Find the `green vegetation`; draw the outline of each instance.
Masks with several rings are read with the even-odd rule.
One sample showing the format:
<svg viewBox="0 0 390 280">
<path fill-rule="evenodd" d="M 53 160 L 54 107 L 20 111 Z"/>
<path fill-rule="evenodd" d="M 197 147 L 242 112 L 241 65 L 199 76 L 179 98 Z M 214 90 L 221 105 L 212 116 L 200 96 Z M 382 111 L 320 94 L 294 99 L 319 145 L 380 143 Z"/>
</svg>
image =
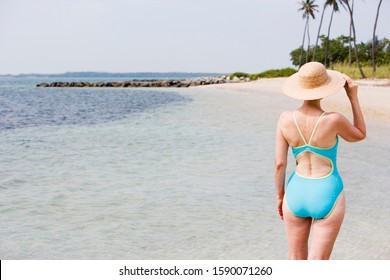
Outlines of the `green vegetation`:
<svg viewBox="0 0 390 280">
<path fill-rule="evenodd" d="M 325 53 L 327 53 L 327 59 L 328 68 L 336 70 L 347 74 L 354 78 L 361 78 L 361 73 L 357 64 L 356 55 L 352 55 L 350 51 L 350 38 L 346 36 L 339 36 L 338 38 L 329 40 L 324 35 L 320 37 L 322 43 L 315 49 L 315 45 L 310 47 L 308 56 L 313 57 L 314 50 L 316 49 L 315 61 L 324 63 L 325 59 Z M 374 74 L 372 63 L 372 57 L 371 53 L 372 47 L 372 41 L 357 44 L 357 53 L 362 70 L 367 78 L 390 78 L 390 74 L 389 70 L 390 66 L 390 40 L 386 38 L 380 39 L 376 38 L 375 43 L 375 50 L 376 70 Z M 300 63 L 301 51 L 306 55 L 307 50 L 304 50 L 300 47 L 291 52 L 290 54 L 293 65 L 298 66 Z M 325 50 L 328 46 L 328 51 Z"/>
<path fill-rule="evenodd" d="M 390 78 L 390 64 L 386 65 L 380 66 L 376 66 L 376 70 L 374 75 L 372 66 L 368 65 L 367 66 L 363 66 L 362 69 L 366 75 L 367 78 L 388 79 Z M 360 72 L 356 64 L 354 65 L 349 66 L 346 64 L 334 64 L 330 69 L 338 71 L 345 74 L 349 76 L 353 79 L 357 79 L 361 78 Z"/>
<path fill-rule="evenodd" d="M 256 80 L 260 78 L 267 78 L 288 77 L 297 72 L 297 70 L 290 68 L 284 68 L 282 69 L 274 69 L 255 74 L 250 74 L 243 72 L 236 72 L 229 75 L 231 80 L 235 77 L 241 77 L 248 78 L 251 80 Z M 366 75 L 367 78 L 388 79 L 390 78 L 390 64 L 385 64 L 376 67 L 375 75 L 373 72 L 373 69 L 371 65 L 366 65 L 362 67 L 362 69 Z M 345 74 L 349 76 L 353 79 L 357 79 L 361 78 L 361 75 L 359 69 L 355 63 L 350 66 L 346 63 L 333 63 L 329 69 L 338 71 Z"/>
<path fill-rule="evenodd" d="M 305 22 L 301 46 L 290 52 L 292 64 L 299 69 L 303 64 L 312 61 L 317 61 L 322 63 L 329 69 L 333 69 L 346 74 L 354 79 L 363 78 L 390 78 L 390 40 L 386 38 L 379 39 L 376 33 L 376 29 L 381 8 L 382 0 L 379 0 L 378 3 L 371 41 L 356 43 L 356 33 L 355 22 L 360 19 L 355 18 L 353 12 L 354 0 L 329 0 L 321 1 L 322 7 L 320 22 L 315 43 L 315 45 L 310 44 L 309 24 L 311 19 L 316 20 L 315 14 L 320 11 L 318 1 L 314 0 L 300 0 L 298 12 L 302 13 L 302 17 Z M 333 19 L 333 15 L 337 12 L 348 13 L 350 34 L 346 36 L 341 35 L 335 39 L 329 38 Z M 278 70 L 271 70 L 256 74 L 250 74 L 241 72 L 237 72 L 230 75 L 231 80 L 235 77 L 241 78 L 242 77 L 254 80 L 261 78 L 288 77 L 297 71 L 292 68 L 286 68 Z M 332 9 L 326 35 L 320 35 L 325 12 L 327 8 Z M 364 21 L 367 25 L 367 18 L 363 18 Z"/>
<path fill-rule="evenodd" d="M 254 74 L 250 74 L 242 72 L 236 72 L 230 75 L 230 79 L 232 79 L 235 77 L 241 78 L 240 77 L 248 78 L 251 80 L 255 80 L 261 78 L 270 78 L 283 77 L 287 77 L 297 72 L 298 71 L 292 68 L 284 68 L 282 69 L 273 69 L 265 71 L 260 73 Z"/>
<path fill-rule="evenodd" d="M 367 78 L 363 71 L 366 66 L 371 65 L 372 69 L 371 73 L 373 77 L 382 76 L 383 73 L 380 74 L 376 73 L 376 66 L 390 65 L 388 55 L 390 51 L 389 42 L 386 38 L 379 40 L 376 34 L 376 30 L 382 2 L 382 0 L 379 0 L 375 19 L 371 43 L 369 42 L 366 44 L 362 43 L 358 44 L 356 41 L 356 28 L 355 24 L 356 20 L 353 13 L 354 5 L 354 0 L 327 0 L 323 1 L 323 7 L 315 45 L 313 46 L 310 45 L 309 23 L 310 16 L 314 21 L 315 17 L 315 13 L 319 11 L 315 0 L 303 0 L 298 4 L 300 5 L 299 12 L 303 11 L 303 19 L 305 19 L 304 33 L 301 47 L 295 50 L 290 53 L 294 65 L 300 67 L 305 63 L 312 61 L 318 61 L 323 63 L 327 68 L 332 67 L 332 63 L 339 63 L 343 64 L 348 63 L 349 66 L 355 64 L 359 71 L 361 78 Z M 334 46 L 332 40 L 329 36 L 333 19 L 334 12 L 341 12 L 340 6 L 349 14 L 349 27 L 350 33 L 348 37 L 342 36 L 336 39 L 339 44 L 341 40 L 343 52 L 346 49 L 344 44 L 348 43 L 347 54 L 343 53 L 342 57 L 339 57 L 340 52 L 334 52 Z M 327 34 L 320 36 L 325 10 L 328 7 L 332 8 Z M 318 50 L 321 54 L 322 58 L 317 56 L 317 52 L 319 38 L 322 40 L 321 50 Z M 306 37 L 308 38 L 307 47 L 304 47 Z M 385 47 L 381 49 L 380 43 L 384 43 Z M 367 18 L 363 18 L 364 22 L 367 23 Z M 384 56 L 384 61 L 380 62 L 377 59 L 381 60 Z M 382 58 L 377 57 L 382 55 Z M 306 58 L 304 62 L 303 57 Z"/>
<path fill-rule="evenodd" d="M 252 74 L 250 74 L 243 72 L 236 72 L 234 73 L 230 75 L 229 74 L 230 79 L 234 79 L 232 78 L 237 77 L 239 78 L 242 77 L 246 78 L 249 77 L 249 79 Z"/>
</svg>

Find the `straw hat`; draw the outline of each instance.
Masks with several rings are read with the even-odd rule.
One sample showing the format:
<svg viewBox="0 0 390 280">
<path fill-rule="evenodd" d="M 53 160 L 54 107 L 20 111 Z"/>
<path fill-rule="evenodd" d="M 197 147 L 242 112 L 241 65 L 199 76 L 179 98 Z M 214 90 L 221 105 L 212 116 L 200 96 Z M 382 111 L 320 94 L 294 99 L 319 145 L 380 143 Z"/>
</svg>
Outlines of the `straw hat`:
<svg viewBox="0 0 390 280">
<path fill-rule="evenodd" d="M 336 93 L 341 90 L 346 82 L 341 73 L 337 72 L 338 71 L 327 70 L 323 64 L 316 62 L 310 62 L 303 65 L 298 72 L 289 77 L 286 81 L 283 87 L 283 91 L 286 95 L 299 100 L 311 100 L 320 99 Z"/>
</svg>

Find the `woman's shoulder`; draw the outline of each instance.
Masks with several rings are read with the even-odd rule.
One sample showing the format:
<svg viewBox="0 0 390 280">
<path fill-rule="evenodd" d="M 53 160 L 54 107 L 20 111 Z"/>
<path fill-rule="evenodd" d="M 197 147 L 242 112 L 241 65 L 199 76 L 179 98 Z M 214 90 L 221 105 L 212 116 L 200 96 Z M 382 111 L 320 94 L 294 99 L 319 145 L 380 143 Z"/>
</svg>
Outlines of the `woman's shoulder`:
<svg viewBox="0 0 390 280">
<path fill-rule="evenodd" d="M 343 115 L 337 112 L 326 112 L 324 116 L 327 120 L 332 122 L 336 122 L 341 121 L 339 120 L 346 118 Z"/>
<path fill-rule="evenodd" d="M 285 111 L 281 113 L 279 119 L 280 120 L 284 120 L 292 118 L 293 114 L 293 111 Z"/>
<path fill-rule="evenodd" d="M 322 127 L 328 127 L 328 129 L 335 131 L 339 131 L 339 130 L 343 123 L 347 120 L 345 116 L 343 114 L 336 112 L 326 112 L 326 113 L 321 121 L 322 125 Z"/>
<path fill-rule="evenodd" d="M 282 129 L 287 128 L 293 123 L 293 111 L 285 111 L 280 114 L 278 122 L 278 127 Z"/>
</svg>

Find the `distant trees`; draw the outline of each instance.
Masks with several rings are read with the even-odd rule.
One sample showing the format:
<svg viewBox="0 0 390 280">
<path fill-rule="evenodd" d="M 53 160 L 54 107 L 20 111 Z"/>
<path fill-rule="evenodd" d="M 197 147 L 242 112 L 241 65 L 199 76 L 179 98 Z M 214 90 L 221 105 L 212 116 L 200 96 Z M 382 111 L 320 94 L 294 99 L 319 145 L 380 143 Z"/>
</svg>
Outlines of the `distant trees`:
<svg viewBox="0 0 390 280">
<path fill-rule="evenodd" d="M 371 40 L 365 43 L 362 42 L 356 45 L 356 54 L 352 58 L 352 63 L 357 63 L 356 55 L 361 65 L 367 66 L 372 64 L 372 57 L 373 41 L 375 45 L 375 60 L 377 66 L 390 65 L 390 40 L 386 38 L 380 39 L 376 37 L 375 41 Z M 349 58 L 349 43 L 351 39 L 349 36 L 340 36 L 335 39 L 329 39 L 323 34 L 320 38 L 321 43 L 317 48 L 317 53 L 315 61 L 323 63 L 326 45 L 329 45 L 328 60 L 330 65 L 337 63 L 347 63 Z M 291 60 L 294 66 L 300 66 L 300 59 L 302 48 L 300 47 L 290 52 Z M 308 51 L 303 49 L 303 55 L 308 55 L 313 58 L 315 46 L 311 46 Z"/>
<path fill-rule="evenodd" d="M 293 50 L 290 54 L 293 65 L 300 67 L 303 64 L 302 57 L 306 55 L 306 62 L 311 61 L 318 61 L 324 63 L 328 68 L 331 63 L 344 63 L 348 61 L 348 64 L 354 63 L 358 66 L 361 77 L 365 78 L 362 68 L 362 64 L 365 66 L 372 64 L 374 76 L 377 65 L 390 64 L 389 57 L 390 46 L 389 45 L 389 39 L 385 38 L 379 40 L 376 35 L 376 29 L 382 0 L 379 0 L 374 25 L 372 41 L 365 43 L 356 43 L 356 30 L 353 10 L 354 0 L 324 0 L 323 8 L 315 45 L 310 47 L 309 18 L 315 19 L 315 12 L 318 12 L 318 6 L 315 0 L 301 0 L 298 11 L 302 11 L 305 22 L 302 44 L 300 48 Z M 350 32 L 349 36 L 340 36 L 334 40 L 329 37 L 333 19 L 333 14 L 340 11 L 340 6 L 344 7 L 349 14 L 350 20 Z M 332 10 L 327 32 L 327 36 L 321 35 L 321 29 L 324 17 L 324 12 L 327 7 L 331 7 Z M 308 42 L 305 50 L 305 41 L 306 37 Z M 352 49 L 354 53 L 353 57 L 351 53 Z M 321 40 L 321 45 L 319 46 L 319 40 Z"/>
<path fill-rule="evenodd" d="M 333 16 L 334 12 L 339 12 L 339 2 L 344 7 L 343 1 L 341 0 L 326 0 L 324 4 L 324 5 L 319 26 L 317 35 L 316 44 L 314 48 L 313 59 L 314 61 L 316 58 L 316 50 L 318 45 L 318 41 L 320 37 L 320 35 L 323 19 L 325 11 L 328 6 L 332 7 L 332 11 L 331 16 L 329 23 L 328 29 L 328 33 L 327 37 L 329 38 L 330 37 L 330 33 L 331 27 L 333 20 Z M 328 46 L 326 46 L 325 50 L 325 54 L 324 63 L 327 67 L 327 58 Z"/>
<path fill-rule="evenodd" d="M 328 5 L 329 6 L 333 9 L 332 10 L 328 28 L 327 38 L 330 38 L 330 34 L 331 28 L 333 21 L 333 16 L 335 12 L 340 12 L 339 3 L 344 7 L 343 1 L 341 0 L 328 0 L 326 1 Z M 328 58 L 329 46 L 327 43 L 325 50 L 324 64 L 328 67 L 329 66 L 328 62 Z M 327 41 L 328 43 L 330 42 L 328 41 Z"/>
<path fill-rule="evenodd" d="M 353 15 L 353 9 L 351 8 L 350 1 L 348 0 L 343 0 L 344 3 L 348 9 L 350 17 L 350 23 L 352 30 L 352 39 L 351 37 L 354 46 L 355 58 L 356 62 L 360 72 L 362 78 L 366 78 L 361 66 L 360 60 L 359 59 L 357 47 L 356 42 L 356 32 Z"/>
</svg>

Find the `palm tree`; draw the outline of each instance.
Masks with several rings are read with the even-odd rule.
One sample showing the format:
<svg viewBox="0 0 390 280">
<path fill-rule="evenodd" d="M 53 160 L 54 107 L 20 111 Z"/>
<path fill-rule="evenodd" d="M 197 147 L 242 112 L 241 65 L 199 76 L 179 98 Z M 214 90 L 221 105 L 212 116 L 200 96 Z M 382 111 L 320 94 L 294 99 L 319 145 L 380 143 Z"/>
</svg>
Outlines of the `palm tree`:
<svg viewBox="0 0 390 280">
<path fill-rule="evenodd" d="M 378 5 L 376 17 L 375 21 L 373 34 L 372 49 L 372 60 L 373 70 L 373 74 L 375 77 L 376 69 L 376 62 L 375 57 L 376 43 L 377 39 L 375 34 L 376 32 L 377 23 L 379 15 L 380 8 L 382 3 L 382 0 L 380 0 Z"/>
<path fill-rule="evenodd" d="M 327 39 L 325 46 L 324 62 L 325 66 L 329 66 L 328 58 L 329 48 L 330 32 L 333 19 L 333 16 L 335 12 L 339 12 L 340 11 L 339 7 L 338 2 L 345 8 L 344 3 L 340 0 L 327 0 L 325 3 L 325 5 L 331 6 L 333 7 L 329 24 L 328 28 Z"/>
<path fill-rule="evenodd" d="M 318 30 L 316 42 L 313 53 L 313 61 L 315 60 L 316 52 L 317 46 L 318 48 L 318 43 L 320 35 L 320 33 L 323 21 L 324 14 L 327 7 L 328 6 L 332 6 L 334 7 L 334 11 L 339 10 L 338 7 L 338 3 L 336 2 L 340 2 L 343 6 L 343 2 L 340 0 L 326 0 L 322 11 L 321 18 Z M 332 13 L 332 18 L 333 16 L 333 11 Z M 329 40 L 329 35 L 328 38 Z"/>
<path fill-rule="evenodd" d="M 316 54 L 316 50 L 317 48 L 320 35 L 320 31 L 322 26 L 323 19 L 325 10 L 326 10 L 327 2 L 328 2 L 327 0 L 324 4 L 324 6 L 322 12 L 319 26 L 317 35 L 316 42 L 313 52 L 313 59 L 311 60 L 315 61 Z"/>
<path fill-rule="evenodd" d="M 303 18 L 306 19 L 306 20 L 303 37 L 301 52 L 300 59 L 299 68 L 302 64 L 302 56 L 306 34 L 307 34 L 308 38 L 308 44 L 306 56 L 306 62 L 308 62 L 308 56 L 310 44 L 309 25 L 309 23 L 310 15 L 314 20 L 315 18 L 314 12 L 318 12 L 318 5 L 314 4 L 315 0 L 302 0 L 300 4 L 301 4 L 301 8 L 298 9 L 298 11 L 303 11 Z"/>
<path fill-rule="evenodd" d="M 352 59 L 352 39 L 351 41 L 352 35 L 352 20 L 350 20 L 349 35 L 349 49 L 348 62 L 348 66 L 351 67 Z M 353 15 L 354 7 L 354 0 L 352 0 L 351 11 L 352 9 L 352 13 Z"/>
<path fill-rule="evenodd" d="M 366 78 L 362 69 L 358 55 L 358 52 L 356 44 L 356 32 L 353 17 L 353 11 L 349 2 L 349 0 L 341 0 L 344 2 L 348 9 L 350 15 L 351 25 L 353 38 L 355 57 L 356 55 L 356 60 L 361 76 L 363 79 Z"/>
</svg>

